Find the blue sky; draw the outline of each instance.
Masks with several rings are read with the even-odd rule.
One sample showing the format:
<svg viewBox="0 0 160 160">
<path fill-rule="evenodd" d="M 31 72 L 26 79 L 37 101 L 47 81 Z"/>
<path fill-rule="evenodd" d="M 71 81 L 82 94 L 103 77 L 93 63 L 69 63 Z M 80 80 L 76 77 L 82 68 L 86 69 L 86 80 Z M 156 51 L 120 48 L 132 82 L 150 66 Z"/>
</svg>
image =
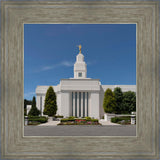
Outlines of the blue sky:
<svg viewBox="0 0 160 160">
<path fill-rule="evenodd" d="M 28 99 L 32 99 L 35 94 L 35 90 L 38 85 L 56 85 L 60 83 L 60 79 L 73 77 L 73 65 L 76 59 L 76 56 L 79 52 L 77 45 L 82 44 L 82 54 L 84 55 L 85 61 L 87 64 L 87 78 L 100 79 L 101 84 L 108 85 L 136 85 L 136 24 L 24 24 L 24 98 Z"/>
</svg>

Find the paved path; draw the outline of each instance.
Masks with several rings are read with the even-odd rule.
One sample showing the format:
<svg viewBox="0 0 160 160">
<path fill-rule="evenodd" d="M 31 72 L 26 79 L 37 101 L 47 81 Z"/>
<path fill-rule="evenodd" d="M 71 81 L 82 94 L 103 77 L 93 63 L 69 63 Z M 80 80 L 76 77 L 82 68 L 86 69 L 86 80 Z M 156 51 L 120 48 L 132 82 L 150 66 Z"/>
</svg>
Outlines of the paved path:
<svg viewBox="0 0 160 160">
<path fill-rule="evenodd" d="M 103 125 L 119 125 L 121 124 L 114 123 L 107 121 L 106 121 L 102 119 L 98 121 L 100 122 L 98 123 L 101 123 Z"/>
<path fill-rule="evenodd" d="M 43 123 L 37 126 L 57 126 L 58 123 L 60 123 L 60 121 L 48 121 L 47 123 Z"/>
<path fill-rule="evenodd" d="M 55 126 L 51 125 L 53 126 L 24 126 L 24 136 L 136 136 L 136 125 L 95 125 L 97 126 L 91 125 L 93 126 L 88 125 L 84 126 L 85 125 L 79 126 L 81 125 L 68 125 L 64 126 L 64 125 Z"/>
</svg>

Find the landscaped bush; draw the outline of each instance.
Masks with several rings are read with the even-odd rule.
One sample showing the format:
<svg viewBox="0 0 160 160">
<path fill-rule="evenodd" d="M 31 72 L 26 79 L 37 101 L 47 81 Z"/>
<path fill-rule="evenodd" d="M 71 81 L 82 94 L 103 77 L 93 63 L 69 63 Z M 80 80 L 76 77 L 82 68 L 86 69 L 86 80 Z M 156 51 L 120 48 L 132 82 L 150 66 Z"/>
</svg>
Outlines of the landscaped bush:
<svg viewBox="0 0 160 160">
<path fill-rule="evenodd" d="M 89 121 L 93 118 L 90 117 L 85 117 L 86 120 Z"/>
<path fill-rule="evenodd" d="M 111 122 L 115 123 L 124 124 L 130 124 L 131 117 L 129 116 L 125 116 L 123 117 L 115 117 L 111 118 Z"/>
<path fill-rule="evenodd" d="M 57 115 L 53 117 L 57 118 L 63 118 L 63 116 L 59 115 Z"/>
<path fill-rule="evenodd" d="M 111 117 L 111 122 L 116 123 L 120 120 L 119 119 L 118 117 L 113 117 L 112 119 Z"/>
<path fill-rule="evenodd" d="M 58 125 L 98 125 L 99 124 L 98 119 L 93 119 L 89 117 L 84 118 L 80 118 L 71 117 L 67 118 L 61 119 L 61 123 Z"/>
<path fill-rule="evenodd" d="M 92 122 L 98 122 L 98 119 L 91 119 Z"/>
<path fill-rule="evenodd" d="M 67 119 L 72 120 L 76 119 L 75 118 L 74 116 L 71 116 Z"/>
<path fill-rule="evenodd" d="M 38 118 L 43 117 L 45 116 L 28 116 L 29 119 Z"/>
<path fill-rule="evenodd" d="M 28 121 L 33 123 L 33 122 L 46 123 L 48 120 L 49 119 L 44 116 L 29 116 L 28 119 Z"/>
<path fill-rule="evenodd" d="M 61 123 L 62 122 L 74 121 L 74 118 L 73 120 L 66 118 L 65 119 L 61 119 Z"/>
</svg>

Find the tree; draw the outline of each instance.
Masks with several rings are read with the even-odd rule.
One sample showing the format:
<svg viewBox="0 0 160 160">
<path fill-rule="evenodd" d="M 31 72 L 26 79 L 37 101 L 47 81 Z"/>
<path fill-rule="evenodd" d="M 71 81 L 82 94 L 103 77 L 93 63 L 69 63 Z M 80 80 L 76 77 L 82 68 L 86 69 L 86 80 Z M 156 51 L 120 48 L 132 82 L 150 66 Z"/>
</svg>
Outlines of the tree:
<svg viewBox="0 0 160 160">
<path fill-rule="evenodd" d="M 34 96 L 32 101 L 32 105 L 31 109 L 28 114 L 30 116 L 39 116 L 41 112 L 37 109 L 36 104 L 35 96 Z"/>
<path fill-rule="evenodd" d="M 116 102 L 114 93 L 113 93 L 111 89 L 107 89 L 105 92 L 104 96 L 103 107 L 105 112 L 108 113 L 115 113 Z"/>
<path fill-rule="evenodd" d="M 136 111 L 136 96 L 135 92 L 129 91 L 125 92 L 123 94 L 123 106 L 124 108 L 123 109 L 124 113 L 131 113 L 132 111 Z"/>
<path fill-rule="evenodd" d="M 123 101 L 123 93 L 120 87 L 116 87 L 114 90 L 115 97 L 116 103 L 115 112 L 119 114 L 123 111 L 123 103 L 122 105 Z"/>
<path fill-rule="evenodd" d="M 56 114 L 57 108 L 56 95 L 54 91 L 53 87 L 50 86 L 47 91 L 45 98 L 45 102 L 43 115 L 44 114 L 50 116 L 54 116 Z"/>
</svg>

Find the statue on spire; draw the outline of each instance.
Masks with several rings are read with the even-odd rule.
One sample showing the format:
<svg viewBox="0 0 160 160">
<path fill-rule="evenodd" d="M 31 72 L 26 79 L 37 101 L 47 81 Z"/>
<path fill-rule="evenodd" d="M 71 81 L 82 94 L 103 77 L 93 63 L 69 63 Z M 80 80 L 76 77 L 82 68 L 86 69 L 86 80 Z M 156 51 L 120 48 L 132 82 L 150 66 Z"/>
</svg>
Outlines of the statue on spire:
<svg viewBox="0 0 160 160">
<path fill-rule="evenodd" d="M 81 53 L 81 50 L 82 46 L 81 45 L 77 46 L 79 47 L 79 53 Z"/>
</svg>

